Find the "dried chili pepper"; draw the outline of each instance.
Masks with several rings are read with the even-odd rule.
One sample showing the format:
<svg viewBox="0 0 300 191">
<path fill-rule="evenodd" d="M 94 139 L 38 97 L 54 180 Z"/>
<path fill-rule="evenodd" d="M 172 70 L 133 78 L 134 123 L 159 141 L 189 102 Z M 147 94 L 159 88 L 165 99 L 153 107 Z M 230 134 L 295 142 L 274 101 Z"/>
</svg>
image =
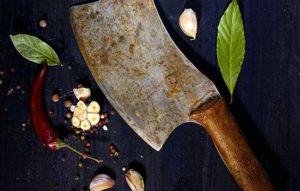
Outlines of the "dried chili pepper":
<svg viewBox="0 0 300 191">
<path fill-rule="evenodd" d="M 95 161 L 99 163 L 103 161 L 86 155 L 78 151 L 67 144 L 58 138 L 58 134 L 54 131 L 47 115 L 43 101 L 43 96 L 42 95 L 43 89 L 47 75 L 48 69 L 48 65 L 44 64 L 41 69 L 38 73 L 34 81 L 30 102 L 30 108 L 32 123 L 34 127 L 38 137 L 43 144 L 48 146 L 50 149 L 54 150 L 58 150 L 62 148 L 67 148 L 73 151 L 78 154 L 84 158 L 88 158 Z"/>
</svg>

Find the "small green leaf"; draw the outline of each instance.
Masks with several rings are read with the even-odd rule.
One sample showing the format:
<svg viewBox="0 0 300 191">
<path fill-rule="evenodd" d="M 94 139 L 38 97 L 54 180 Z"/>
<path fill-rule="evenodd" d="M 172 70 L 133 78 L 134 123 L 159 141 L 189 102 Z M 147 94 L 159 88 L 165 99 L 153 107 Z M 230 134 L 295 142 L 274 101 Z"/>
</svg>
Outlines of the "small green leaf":
<svg viewBox="0 0 300 191">
<path fill-rule="evenodd" d="M 228 88 L 232 98 L 233 93 L 240 71 L 244 60 L 245 50 L 245 39 L 243 22 L 238 4 L 236 0 L 233 0 L 225 12 L 221 19 L 218 27 L 217 46 L 217 50 L 218 64 L 221 71 L 222 76 Z"/>
<path fill-rule="evenodd" d="M 38 38 L 30 35 L 24 34 L 18 34 L 16 35 L 10 35 L 11 41 L 12 39 L 13 44 L 16 49 L 22 56 L 30 61 L 31 61 L 38 64 L 43 64 L 47 63 L 50 66 L 62 65 L 57 55 L 53 49 L 47 44 Z"/>
</svg>

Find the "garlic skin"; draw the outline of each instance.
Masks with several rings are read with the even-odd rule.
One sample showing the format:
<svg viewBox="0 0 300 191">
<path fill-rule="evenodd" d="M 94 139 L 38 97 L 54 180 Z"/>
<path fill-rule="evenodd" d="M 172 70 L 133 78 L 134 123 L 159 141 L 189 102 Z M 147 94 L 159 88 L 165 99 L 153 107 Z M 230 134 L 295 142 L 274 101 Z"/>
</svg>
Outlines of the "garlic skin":
<svg viewBox="0 0 300 191">
<path fill-rule="evenodd" d="M 188 36 L 192 38 L 192 40 L 196 39 L 197 29 L 197 18 L 195 13 L 192 9 L 188 8 L 190 9 L 185 9 L 181 15 L 180 14 L 179 21 L 179 25 L 182 31 Z"/>
<path fill-rule="evenodd" d="M 85 101 L 89 99 L 91 95 L 91 91 L 90 88 L 86 88 L 82 87 L 81 88 L 77 88 L 73 89 L 73 92 L 75 96 L 78 100 L 82 100 Z"/>
<path fill-rule="evenodd" d="M 92 179 L 92 180 L 89 187 L 90 189 L 90 191 L 100 191 L 108 189 L 113 187 L 115 183 L 113 179 L 107 175 L 105 174 L 100 174 L 96 176 Z"/>
<path fill-rule="evenodd" d="M 129 186 L 132 191 L 144 191 L 144 184 L 143 177 L 137 172 L 131 169 L 125 174 L 125 176 L 126 180 Z"/>
</svg>

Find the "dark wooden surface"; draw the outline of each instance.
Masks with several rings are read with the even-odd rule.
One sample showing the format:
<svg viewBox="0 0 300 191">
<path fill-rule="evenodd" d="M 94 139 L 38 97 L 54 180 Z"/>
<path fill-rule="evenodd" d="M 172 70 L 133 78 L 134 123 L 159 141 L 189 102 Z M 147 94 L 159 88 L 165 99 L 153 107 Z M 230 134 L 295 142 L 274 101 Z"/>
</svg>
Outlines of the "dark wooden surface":
<svg viewBox="0 0 300 191">
<path fill-rule="evenodd" d="M 93 175 L 100 171 L 111 170 L 116 178 L 116 185 L 113 190 L 129 190 L 124 178 L 124 174 L 121 169 L 123 165 L 131 165 L 146 173 L 146 191 L 228 191 L 239 190 L 233 179 L 223 164 L 206 132 L 200 126 L 188 124 L 178 127 L 168 140 L 160 152 L 156 152 L 144 143 L 119 116 L 112 116 L 108 131 L 99 130 L 97 134 L 91 136 L 92 146 L 92 155 L 103 158 L 105 162 L 100 165 L 85 160 L 82 168 L 78 167 L 78 156 L 64 150 L 56 152 L 50 151 L 39 143 L 29 121 L 29 95 L 34 76 L 38 67 L 20 57 L 14 49 L 9 39 L 9 34 L 26 33 L 38 36 L 54 47 L 65 66 L 50 69 L 45 89 L 45 99 L 48 109 L 53 109 L 55 114 L 52 120 L 58 126 L 63 124 L 65 110 L 63 100 L 58 103 L 50 103 L 51 89 L 60 88 L 63 93 L 72 89 L 80 79 L 88 79 L 98 100 L 102 103 L 105 111 L 110 111 L 111 108 L 90 76 L 74 40 L 68 19 L 68 2 L 61 0 L 0 0 L 0 68 L 5 73 L 0 78 L 3 82 L 0 89 L 0 191 L 35 191 L 33 190 L 50 191 L 86 190 Z M 237 85 L 233 103 L 230 107 L 258 158 L 269 173 L 276 190 L 296 191 L 300 189 L 300 66 L 299 62 L 300 38 L 300 2 L 296 0 L 242 0 L 240 4 L 245 24 L 247 45 L 245 62 Z M 179 0 L 158 0 L 159 8 L 166 25 L 175 41 L 183 51 L 195 64 L 202 71 L 214 81 L 224 97 L 228 98 L 225 86 L 220 76 L 217 66 L 215 49 L 217 24 L 229 1 L 191 0 L 187 3 L 197 11 L 200 23 L 198 40 L 190 41 L 178 30 L 177 20 L 187 1 Z M 120 156 L 116 164 L 109 158 L 107 146 L 114 142 L 120 149 Z M 83 142 L 68 136 L 68 142 L 79 149 L 84 150 Z M 47 19 L 48 27 L 42 30 L 37 24 L 41 18 Z M 20 126 L 22 119 L 28 123 L 26 130 L 22 131 Z M 18 83 L 22 85 L 22 91 L 14 89 Z M 14 88 L 13 94 L 7 95 L 10 88 Z M 65 163 L 61 159 L 63 154 L 67 157 Z M 75 178 L 77 173 L 81 174 L 79 180 Z M 16 72 L 10 72 L 13 67 Z"/>
</svg>

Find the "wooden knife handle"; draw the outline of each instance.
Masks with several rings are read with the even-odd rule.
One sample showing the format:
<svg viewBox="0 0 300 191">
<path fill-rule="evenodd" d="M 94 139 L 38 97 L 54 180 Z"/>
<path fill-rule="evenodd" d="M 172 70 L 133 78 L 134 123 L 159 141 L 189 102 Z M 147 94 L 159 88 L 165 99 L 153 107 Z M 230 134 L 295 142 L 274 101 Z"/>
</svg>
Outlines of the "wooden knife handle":
<svg viewBox="0 0 300 191">
<path fill-rule="evenodd" d="M 203 106 L 198 109 L 191 114 L 191 119 L 200 124 L 205 128 L 211 137 L 218 151 L 226 166 L 242 190 L 247 191 L 273 191 L 274 189 L 271 184 L 267 175 L 263 168 L 255 157 L 253 153 L 248 145 L 244 136 L 240 130 L 237 124 L 222 98 L 215 98 L 214 100 L 210 101 L 210 103 Z"/>
</svg>

